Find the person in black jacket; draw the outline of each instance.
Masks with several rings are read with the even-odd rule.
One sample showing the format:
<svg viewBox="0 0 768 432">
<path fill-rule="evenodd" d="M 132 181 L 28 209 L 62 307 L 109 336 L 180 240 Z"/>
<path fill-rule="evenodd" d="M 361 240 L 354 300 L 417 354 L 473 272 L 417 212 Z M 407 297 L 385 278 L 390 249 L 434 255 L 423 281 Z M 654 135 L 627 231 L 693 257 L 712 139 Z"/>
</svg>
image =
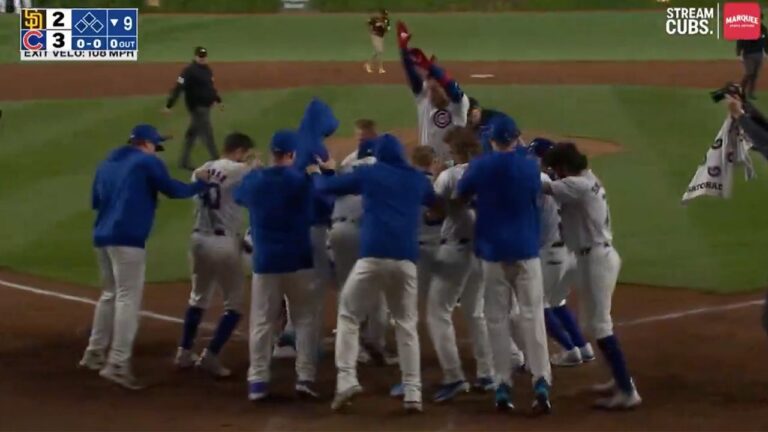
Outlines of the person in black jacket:
<svg viewBox="0 0 768 432">
<path fill-rule="evenodd" d="M 202 138 L 210 155 L 211 161 L 219 158 L 215 144 L 212 125 L 210 118 L 210 108 L 217 103 L 223 108 L 222 101 L 214 85 L 213 73 L 208 63 L 208 53 L 205 47 L 196 47 L 194 53 L 194 59 L 181 73 L 166 103 L 165 112 L 169 112 L 183 90 L 185 97 L 185 103 L 190 116 L 190 124 L 185 134 L 185 141 L 179 163 L 180 168 L 192 171 L 195 170 L 190 161 L 190 155 L 196 138 Z"/>
<path fill-rule="evenodd" d="M 736 47 L 737 55 L 742 57 L 745 70 L 741 85 L 744 90 L 746 95 L 751 99 L 756 99 L 755 92 L 756 85 L 763 59 L 765 55 L 768 41 L 766 26 L 761 24 L 760 37 L 755 40 L 738 40 Z M 761 22 L 763 17 L 761 12 Z"/>
</svg>

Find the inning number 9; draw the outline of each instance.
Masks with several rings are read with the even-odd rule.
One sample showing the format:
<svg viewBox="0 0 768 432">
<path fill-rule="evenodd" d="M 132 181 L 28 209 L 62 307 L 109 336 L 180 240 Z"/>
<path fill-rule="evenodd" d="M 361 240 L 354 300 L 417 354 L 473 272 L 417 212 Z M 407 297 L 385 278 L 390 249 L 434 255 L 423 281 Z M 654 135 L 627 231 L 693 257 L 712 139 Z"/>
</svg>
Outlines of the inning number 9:
<svg viewBox="0 0 768 432">
<path fill-rule="evenodd" d="M 133 28 L 133 22 L 132 17 L 128 16 L 126 16 L 123 21 L 125 31 L 131 31 Z"/>
</svg>

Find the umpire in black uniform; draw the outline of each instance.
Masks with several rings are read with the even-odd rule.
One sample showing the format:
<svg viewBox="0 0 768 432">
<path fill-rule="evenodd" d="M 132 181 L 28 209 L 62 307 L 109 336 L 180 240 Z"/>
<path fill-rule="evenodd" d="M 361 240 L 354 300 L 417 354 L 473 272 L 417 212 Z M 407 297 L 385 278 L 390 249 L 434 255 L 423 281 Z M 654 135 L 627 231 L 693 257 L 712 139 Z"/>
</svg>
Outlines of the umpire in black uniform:
<svg viewBox="0 0 768 432">
<path fill-rule="evenodd" d="M 179 167 L 191 171 L 195 169 L 190 162 L 190 155 L 196 138 L 200 137 L 204 142 L 212 160 L 218 159 L 218 154 L 215 144 L 212 125 L 210 118 L 210 109 L 215 103 L 222 104 L 222 100 L 214 86 L 213 73 L 208 64 L 208 51 L 203 47 L 196 47 L 194 53 L 194 59 L 180 74 L 166 104 L 165 111 L 169 113 L 182 91 L 185 95 L 185 103 L 190 116 L 190 124 L 185 134 L 185 141 L 179 163 Z"/>
<path fill-rule="evenodd" d="M 766 50 L 766 44 L 768 42 L 766 26 L 761 23 L 760 37 L 755 40 L 738 40 L 736 47 L 737 55 L 741 57 L 744 65 L 745 73 L 742 80 L 741 85 L 747 97 L 751 99 L 756 99 L 755 93 L 755 89 L 760 70 Z M 761 12 L 761 22 L 763 17 Z"/>
</svg>

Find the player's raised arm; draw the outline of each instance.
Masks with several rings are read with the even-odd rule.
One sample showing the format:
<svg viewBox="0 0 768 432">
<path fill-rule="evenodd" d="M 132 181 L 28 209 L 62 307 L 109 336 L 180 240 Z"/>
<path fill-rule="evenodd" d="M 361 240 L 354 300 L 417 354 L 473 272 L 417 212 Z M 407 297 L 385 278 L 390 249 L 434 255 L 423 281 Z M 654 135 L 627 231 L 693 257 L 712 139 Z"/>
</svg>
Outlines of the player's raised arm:
<svg viewBox="0 0 768 432">
<path fill-rule="evenodd" d="M 407 79 L 414 95 L 418 95 L 422 92 L 424 83 L 422 78 L 418 72 L 409 52 L 408 45 L 411 36 L 407 28 L 404 23 L 400 21 L 397 24 L 397 39 L 400 50 L 401 58 Z"/>
<path fill-rule="evenodd" d="M 410 54 L 413 64 L 414 63 L 424 70 L 444 88 L 451 101 L 455 103 L 460 103 L 464 97 L 464 93 L 455 80 L 449 76 L 446 70 L 436 64 L 434 58 L 430 59 L 419 49 L 410 49 Z"/>
</svg>

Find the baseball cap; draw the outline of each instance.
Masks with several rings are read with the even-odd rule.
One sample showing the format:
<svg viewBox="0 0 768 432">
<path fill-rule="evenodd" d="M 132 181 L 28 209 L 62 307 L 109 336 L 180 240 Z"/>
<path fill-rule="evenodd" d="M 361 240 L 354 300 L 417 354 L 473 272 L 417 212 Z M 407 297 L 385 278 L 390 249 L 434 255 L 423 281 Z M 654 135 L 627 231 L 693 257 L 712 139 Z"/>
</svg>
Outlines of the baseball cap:
<svg viewBox="0 0 768 432">
<path fill-rule="evenodd" d="M 480 103 L 479 102 L 476 98 L 472 97 L 469 97 L 469 111 L 480 107 Z"/>
<path fill-rule="evenodd" d="M 287 153 L 291 153 L 296 151 L 298 146 L 298 135 L 294 132 L 290 130 L 279 130 L 273 136 L 270 145 L 270 149 L 272 152 Z"/>
<path fill-rule="evenodd" d="M 507 144 L 520 136 L 520 131 L 515 121 L 507 115 L 502 113 L 493 117 L 490 122 L 491 131 L 490 136 L 491 140 L 495 141 L 502 144 Z"/>
<path fill-rule="evenodd" d="M 139 124 L 132 129 L 129 141 L 135 140 L 150 141 L 155 147 L 156 151 L 163 151 L 164 147 L 160 144 L 169 138 L 160 134 L 154 126 L 147 124 Z"/>
<path fill-rule="evenodd" d="M 197 47 L 196 47 L 194 51 L 194 55 L 197 57 L 201 57 L 202 58 L 207 57 L 208 53 L 207 49 L 205 47 L 199 46 Z"/>
<path fill-rule="evenodd" d="M 530 143 L 528 148 L 530 153 L 534 154 L 537 158 L 543 158 L 545 154 L 549 152 L 554 146 L 554 142 L 546 138 L 540 137 L 535 137 Z"/>
</svg>

